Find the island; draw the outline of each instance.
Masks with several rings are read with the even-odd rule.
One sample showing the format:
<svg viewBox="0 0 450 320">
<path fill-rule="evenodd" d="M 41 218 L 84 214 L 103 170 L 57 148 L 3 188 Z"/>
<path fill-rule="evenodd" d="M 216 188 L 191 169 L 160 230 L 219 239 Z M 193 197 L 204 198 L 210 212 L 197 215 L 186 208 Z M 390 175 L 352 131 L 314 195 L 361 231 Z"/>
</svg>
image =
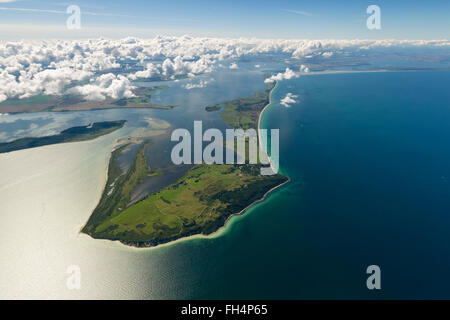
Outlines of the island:
<svg viewBox="0 0 450 320">
<path fill-rule="evenodd" d="M 142 108 L 171 109 L 175 107 L 174 105 L 161 106 L 151 102 L 151 97 L 156 91 L 166 89 L 168 86 L 156 86 L 154 87 L 136 87 L 133 89 L 134 97 L 117 99 L 110 98 L 99 101 L 87 101 L 82 96 L 73 94 L 55 95 L 39 95 L 27 98 L 20 99 L 16 98 L 12 98 L 0 103 L 0 113 L 8 113 L 39 112 L 77 111 L 84 111 L 104 109 L 125 108 Z"/>
<path fill-rule="evenodd" d="M 71 142 L 75 142 L 91 140 L 110 133 L 123 127 L 126 121 L 124 120 L 120 120 L 118 121 L 109 121 L 99 122 L 84 126 L 77 126 L 65 130 L 56 135 L 53 135 L 41 137 L 30 137 L 18 139 L 10 142 L 0 143 L 0 153 L 10 152 L 25 149 L 38 147 L 55 144 Z"/>
<path fill-rule="evenodd" d="M 260 173 L 261 164 L 251 164 L 247 161 L 243 164 L 202 164 L 192 165 L 174 182 L 148 194 L 137 201 L 132 200 L 133 191 L 150 179 L 164 176 L 164 171 L 152 170 L 145 155 L 148 148 L 153 148 L 152 143 L 141 141 L 131 163 L 124 170 L 120 160 L 128 149 L 132 151 L 131 144 L 125 143 L 116 147 L 112 152 L 109 163 L 106 184 L 99 202 L 81 232 L 89 235 L 94 238 L 118 241 L 126 245 L 137 247 L 150 247 L 194 235 L 208 235 L 220 229 L 232 215 L 241 214 L 255 203 L 264 200 L 267 194 L 291 180 L 282 174 L 264 175 Z M 255 97 L 243 98 L 223 103 L 222 119 L 231 127 L 243 126 L 244 128 L 257 127 L 260 114 L 266 105 L 270 103 L 270 94 L 275 85 L 270 85 L 262 92 L 257 93 Z"/>
<path fill-rule="evenodd" d="M 259 166 L 245 165 L 196 165 L 184 176 L 176 182 L 158 192 L 152 194 L 135 204 L 128 207 L 129 193 L 143 175 L 152 174 L 143 164 L 142 158 L 138 156 L 134 164 L 124 176 L 114 184 L 114 191 L 110 193 L 105 191 L 100 202 L 82 231 L 95 238 L 102 239 L 117 240 L 125 244 L 140 247 L 153 246 L 195 234 L 209 234 L 217 230 L 224 225 L 228 217 L 234 214 L 239 214 L 251 204 L 263 198 L 269 191 L 286 182 L 287 178 L 281 175 L 264 176 L 260 175 Z M 114 170 L 108 179 L 108 184 L 119 172 Z M 110 169 L 118 168 L 113 156 Z"/>
<path fill-rule="evenodd" d="M 205 109 L 207 112 L 212 112 L 220 110 L 221 108 L 220 104 L 216 104 L 213 106 L 206 106 Z"/>
</svg>

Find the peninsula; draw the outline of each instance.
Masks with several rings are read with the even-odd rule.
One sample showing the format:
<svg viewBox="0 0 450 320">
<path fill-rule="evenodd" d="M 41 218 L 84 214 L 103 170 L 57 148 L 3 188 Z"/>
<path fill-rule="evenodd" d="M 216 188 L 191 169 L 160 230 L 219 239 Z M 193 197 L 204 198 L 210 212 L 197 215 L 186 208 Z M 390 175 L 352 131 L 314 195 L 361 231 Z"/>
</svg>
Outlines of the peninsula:
<svg viewBox="0 0 450 320">
<path fill-rule="evenodd" d="M 175 182 L 149 194 L 137 202 L 130 201 L 133 192 L 144 180 L 165 174 L 160 171 L 152 171 L 145 156 L 147 148 L 152 148 L 151 143 L 142 142 L 131 163 L 126 170 L 121 169 L 120 158 L 127 148 L 127 144 L 117 147 L 111 154 L 105 188 L 97 206 L 81 231 L 97 239 L 106 239 L 119 241 L 124 244 L 137 247 L 149 247 L 197 234 L 210 234 L 222 227 L 230 216 L 242 213 L 254 203 L 263 200 L 268 193 L 289 181 L 289 178 L 280 174 L 268 175 L 260 175 L 260 164 L 200 164 L 192 166 Z M 256 127 L 261 112 L 270 101 L 270 94 L 275 85 L 269 85 L 264 92 L 257 93 L 255 97 L 237 99 L 229 102 L 225 102 L 222 117 L 229 126 L 234 128 L 241 125 L 245 128 Z"/>
<path fill-rule="evenodd" d="M 75 142 L 91 140 L 110 133 L 123 127 L 126 121 L 124 120 L 120 120 L 118 121 L 109 121 L 93 123 L 92 125 L 74 127 L 67 129 L 56 135 L 53 135 L 41 137 L 30 137 L 18 139 L 10 142 L 0 143 L 0 153 L 4 153 L 19 150 L 38 147 L 47 145 L 71 142 Z"/>
<path fill-rule="evenodd" d="M 90 101 L 86 100 L 81 96 L 72 94 L 56 95 L 39 95 L 23 99 L 13 98 L 0 103 L 0 113 L 8 113 L 39 112 L 77 111 L 83 111 L 104 109 L 125 108 L 142 108 L 171 109 L 175 107 L 171 105 L 163 106 L 158 105 L 151 102 L 151 96 L 155 91 L 166 89 L 166 86 L 156 86 L 154 87 L 136 87 L 133 89 L 134 97 L 117 99 L 110 98 L 99 101 Z"/>
</svg>

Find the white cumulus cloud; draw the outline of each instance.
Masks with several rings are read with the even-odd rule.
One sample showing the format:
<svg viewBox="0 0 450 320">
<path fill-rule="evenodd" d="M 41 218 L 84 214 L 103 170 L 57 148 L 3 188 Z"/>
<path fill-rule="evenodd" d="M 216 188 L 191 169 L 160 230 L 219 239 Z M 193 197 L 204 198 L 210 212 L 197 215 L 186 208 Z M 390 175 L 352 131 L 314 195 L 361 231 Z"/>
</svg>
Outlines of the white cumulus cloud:
<svg viewBox="0 0 450 320">
<path fill-rule="evenodd" d="M 295 104 L 297 101 L 298 95 L 296 95 L 292 93 L 287 93 L 285 97 L 280 101 L 280 104 L 286 107 L 290 107 L 292 105 L 290 104 Z"/>
<path fill-rule="evenodd" d="M 162 80 L 196 76 L 212 72 L 219 65 L 227 65 L 232 69 L 237 68 L 236 59 L 270 54 L 274 55 L 279 54 L 287 55 L 293 61 L 302 61 L 315 57 L 354 56 L 356 60 L 360 54 L 366 56 L 374 49 L 378 53 L 384 50 L 423 47 L 442 50 L 450 47 L 450 40 L 296 40 L 244 39 L 227 39 L 181 36 L 183 37 L 168 37 L 158 36 L 152 39 L 142 39 L 131 37 L 117 40 L 107 39 L 75 40 L 42 40 L 0 41 L 0 102 L 10 98 L 25 98 L 40 94 L 60 95 L 65 93 L 66 88 L 72 87 L 71 92 L 79 92 L 88 98 L 99 99 L 110 97 L 125 97 L 131 94 L 131 80 L 156 77 Z M 283 72 L 268 78 L 267 82 L 293 78 L 308 70 L 304 67 L 297 71 L 288 68 Z M 104 74 L 114 74 L 114 79 L 109 75 L 107 84 L 100 77 Z"/>
<path fill-rule="evenodd" d="M 285 72 L 280 73 L 273 75 L 265 80 L 266 83 L 272 83 L 276 81 L 281 81 L 287 79 L 297 78 L 300 77 L 301 73 L 305 73 L 309 72 L 309 68 L 303 65 L 301 65 L 301 66 L 297 72 L 289 68 L 286 68 Z"/>
<path fill-rule="evenodd" d="M 133 87 L 129 79 L 122 75 L 115 75 L 110 73 L 99 76 L 88 84 L 74 87 L 67 90 L 67 93 L 82 95 L 85 99 L 90 100 L 99 101 L 104 100 L 107 98 L 117 99 L 124 98 L 129 98 L 134 96 L 132 91 Z"/>
<path fill-rule="evenodd" d="M 188 90 L 196 88 L 203 88 L 207 86 L 210 82 L 211 80 L 209 81 L 205 80 L 201 80 L 197 83 L 193 83 L 191 82 L 184 85 L 183 88 L 184 88 Z"/>
</svg>

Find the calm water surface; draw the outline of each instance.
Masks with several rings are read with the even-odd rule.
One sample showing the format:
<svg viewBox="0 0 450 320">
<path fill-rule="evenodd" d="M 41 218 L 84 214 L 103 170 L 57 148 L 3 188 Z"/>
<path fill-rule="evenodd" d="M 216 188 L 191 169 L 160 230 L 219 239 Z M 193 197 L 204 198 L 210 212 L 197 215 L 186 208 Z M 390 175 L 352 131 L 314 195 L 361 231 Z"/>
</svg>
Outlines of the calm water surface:
<svg viewBox="0 0 450 320">
<path fill-rule="evenodd" d="M 98 201 L 104 184 L 109 153 L 115 139 L 126 134 L 146 116 L 167 120 L 175 126 L 185 125 L 201 116 L 208 119 L 208 125 L 221 124 L 217 113 L 204 114 L 203 107 L 260 90 L 264 86 L 261 73 L 226 73 L 204 89 L 182 89 L 182 81 L 155 95 L 155 103 L 179 104 L 179 110 L 114 110 L 77 113 L 1 116 L 1 140 L 8 140 L 36 130 L 43 133 L 90 121 L 124 118 L 130 121 L 122 130 L 93 141 L 50 146 L 0 155 L 0 253 L 1 257 L 0 298 L 352 298 L 450 298 L 450 209 L 450 93 L 446 88 L 450 82 L 450 71 L 314 75 L 281 82 L 273 94 L 273 103 L 263 118 L 262 127 L 280 128 L 280 170 L 291 177 L 292 182 L 270 195 L 265 202 L 255 205 L 243 216 L 235 217 L 219 236 L 208 239 L 195 239 L 152 249 L 130 249 L 113 242 L 94 240 L 78 233 Z M 382 291 L 373 292 L 366 289 L 366 266 L 378 264 L 382 272 Z M 70 265 L 79 265 L 82 273 L 82 289 L 71 291 L 66 288 L 66 268 Z M 287 109 L 278 103 L 289 92 L 298 95 L 297 102 Z M 178 120 L 182 110 L 185 118 Z"/>
</svg>

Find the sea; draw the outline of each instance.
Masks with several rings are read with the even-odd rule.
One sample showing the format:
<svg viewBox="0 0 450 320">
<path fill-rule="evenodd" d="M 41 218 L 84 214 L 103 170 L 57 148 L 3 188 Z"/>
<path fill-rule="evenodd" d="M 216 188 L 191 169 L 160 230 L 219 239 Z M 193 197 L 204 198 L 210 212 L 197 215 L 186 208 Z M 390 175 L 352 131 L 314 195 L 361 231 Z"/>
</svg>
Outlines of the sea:
<svg viewBox="0 0 450 320">
<path fill-rule="evenodd" d="M 254 205 L 245 214 L 231 218 L 225 227 L 211 237 L 189 239 L 153 248 L 139 249 L 106 240 L 96 240 L 79 232 L 99 200 L 105 183 L 109 155 L 116 139 L 125 136 L 144 123 L 146 118 L 162 119 L 177 127 L 190 126 L 194 120 L 203 120 L 210 126 L 223 126 L 219 112 L 205 112 L 204 107 L 264 90 L 264 72 L 239 69 L 203 76 L 208 86 L 186 90 L 184 85 L 193 79 L 178 80 L 152 97 L 154 103 L 177 105 L 174 110 L 124 109 L 83 112 L 8 114 L 0 116 L 0 141 L 9 141 L 23 136 L 51 134 L 72 126 L 107 120 L 129 120 L 124 128 L 106 136 L 90 141 L 47 146 L 0 155 L 0 298 L 77 299 L 433 299 L 450 298 L 450 89 L 450 71 L 417 71 L 314 73 L 294 79 L 280 81 L 272 93 L 272 102 L 262 116 L 261 128 L 280 129 L 280 172 L 290 177 L 291 182 L 272 192 L 265 201 Z M 369 290 L 367 267 L 377 265 L 380 270 L 381 290 Z M 80 288 L 70 287 L 73 266 L 80 271 Z M 290 93 L 294 102 L 285 105 L 280 102 Z"/>
</svg>

